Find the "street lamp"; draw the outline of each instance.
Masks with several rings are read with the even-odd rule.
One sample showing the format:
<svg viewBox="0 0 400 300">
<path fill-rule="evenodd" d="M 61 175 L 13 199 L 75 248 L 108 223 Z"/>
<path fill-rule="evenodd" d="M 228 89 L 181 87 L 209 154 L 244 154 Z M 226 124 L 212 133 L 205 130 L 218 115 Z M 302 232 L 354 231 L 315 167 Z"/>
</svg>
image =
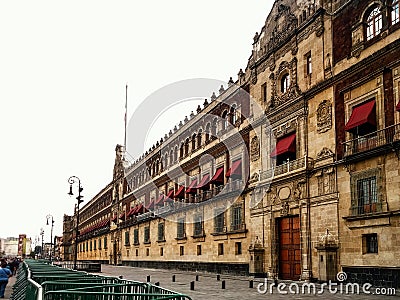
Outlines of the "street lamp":
<svg viewBox="0 0 400 300">
<path fill-rule="evenodd" d="M 83 190 L 82 186 L 81 188 L 81 183 L 79 178 L 75 176 L 71 176 L 68 180 L 68 181 L 70 185 L 70 189 L 68 194 L 71 196 L 73 195 L 72 188 L 73 185 L 76 181 L 78 185 L 78 196 L 76 197 L 77 201 L 77 212 L 76 223 L 75 242 L 74 261 L 74 270 L 77 270 L 77 257 L 78 247 L 78 243 L 79 227 L 78 229 L 79 223 L 79 207 L 81 202 L 83 202 L 82 198 L 81 193 Z"/>
<path fill-rule="evenodd" d="M 43 256 L 44 252 L 44 247 L 43 249 L 44 243 L 43 239 L 44 235 L 44 229 L 42 228 L 40 229 L 41 241 L 41 258 L 43 258 L 44 254 Z"/>
<path fill-rule="evenodd" d="M 52 215 L 50 214 L 46 215 L 47 221 L 46 225 L 49 225 L 49 219 L 51 219 L 51 235 L 50 252 L 50 262 L 52 262 L 52 258 L 53 244 L 53 234 L 54 220 Z"/>
</svg>

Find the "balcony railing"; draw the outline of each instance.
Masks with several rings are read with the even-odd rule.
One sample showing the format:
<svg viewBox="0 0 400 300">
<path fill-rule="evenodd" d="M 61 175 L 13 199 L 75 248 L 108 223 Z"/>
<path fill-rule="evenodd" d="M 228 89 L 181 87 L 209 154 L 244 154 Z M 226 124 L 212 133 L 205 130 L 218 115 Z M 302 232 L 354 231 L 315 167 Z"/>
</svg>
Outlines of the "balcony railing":
<svg viewBox="0 0 400 300">
<path fill-rule="evenodd" d="M 265 180 L 270 179 L 274 177 L 289 173 L 295 171 L 310 169 L 313 167 L 313 159 L 307 156 L 291 161 L 288 160 L 287 162 L 270 169 L 260 173 L 260 180 Z"/>
<path fill-rule="evenodd" d="M 396 124 L 375 132 L 347 141 L 343 143 L 344 147 L 344 156 L 348 156 L 367 151 L 389 144 L 393 143 L 395 141 L 399 141 L 400 135 L 400 124 Z"/>
</svg>

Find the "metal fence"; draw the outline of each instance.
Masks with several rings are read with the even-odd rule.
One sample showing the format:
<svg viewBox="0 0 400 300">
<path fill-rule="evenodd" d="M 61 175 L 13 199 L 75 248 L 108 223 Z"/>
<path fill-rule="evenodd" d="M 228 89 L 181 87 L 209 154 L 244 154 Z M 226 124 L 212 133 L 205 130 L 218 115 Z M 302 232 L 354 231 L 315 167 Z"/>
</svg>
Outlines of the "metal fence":
<svg viewBox="0 0 400 300">
<path fill-rule="evenodd" d="M 69 300 L 132 300 L 152 300 L 156 299 L 191 300 L 191 298 L 187 296 L 152 284 L 116 278 L 90 274 L 85 272 L 77 271 L 56 266 L 44 261 L 26 260 L 19 268 L 16 282 L 14 285 L 11 299 L 16 300 L 58 300 L 62 299 Z"/>
</svg>

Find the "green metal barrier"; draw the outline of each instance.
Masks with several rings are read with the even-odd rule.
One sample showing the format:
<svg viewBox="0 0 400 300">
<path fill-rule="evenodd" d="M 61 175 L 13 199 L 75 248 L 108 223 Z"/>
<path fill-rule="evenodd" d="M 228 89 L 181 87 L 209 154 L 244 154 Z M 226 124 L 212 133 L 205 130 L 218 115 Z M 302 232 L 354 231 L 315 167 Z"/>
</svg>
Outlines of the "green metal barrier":
<svg viewBox="0 0 400 300">
<path fill-rule="evenodd" d="M 26 260 L 19 268 L 16 282 L 13 287 L 12 300 L 73 300 L 77 299 L 82 300 L 155 300 L 153 299 L 191 300 L 190 297 L 152 284 L 104 276 L 89 274 L 85 272 L 68 269 L 52 265 L 45 261 Z"/>
</svg>

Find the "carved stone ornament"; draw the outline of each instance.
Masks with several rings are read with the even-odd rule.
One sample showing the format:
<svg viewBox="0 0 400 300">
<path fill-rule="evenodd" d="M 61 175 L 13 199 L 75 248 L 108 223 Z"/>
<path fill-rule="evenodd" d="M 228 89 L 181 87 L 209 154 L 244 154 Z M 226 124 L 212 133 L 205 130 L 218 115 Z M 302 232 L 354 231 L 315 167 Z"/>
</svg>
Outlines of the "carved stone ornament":
<svg viewBox="0 0 400 300">
<path fill-rule="evenodd" d="M 321 160 L 333 157 L 334 155 L 334 153 L 329 149 L 325 147 L 317 154 L 317 160 Z"/>
<path fill-rule="evenodd" d="M 268 49 L 269 50 L 279 46 L 297 27 L 298 21 L 295 15 L 291 13 L 290 7 L 280 4 L 278 7 L 278 13 L 275 18 L 275 26 L 273 30 L 267 45 Z"/>
<path fill-rule="evenodd" d="M 331 129 L 332 127 L 332 103 L 327 100 L 323 100 L 319 105 L 317 109 L 317 129 L 318 133 L 323 133 Z"/>
<path fill-rule="evenodd" d="M 289 205 L 287 201 L 283 201 L 285 202 L 282 202 L 281 215 L 282 216 L 287 216 L 289 213 Z"/>
<path fill-rule="evenodd" d="M 256 68 L 253 68 L 251 71 L 251 81 L 253 85 L 254 83 L 254 86 L 257 82 L 257 73 Z"/>
<path fill-rule="evenodd" d="M 260 155 L 260 147 L 259 140 L 257 136 L 256 136 L 252 138 L 250 151 L 251 155 L 251 161 L 257 161 L 259 159 Z"/>
</svg>

